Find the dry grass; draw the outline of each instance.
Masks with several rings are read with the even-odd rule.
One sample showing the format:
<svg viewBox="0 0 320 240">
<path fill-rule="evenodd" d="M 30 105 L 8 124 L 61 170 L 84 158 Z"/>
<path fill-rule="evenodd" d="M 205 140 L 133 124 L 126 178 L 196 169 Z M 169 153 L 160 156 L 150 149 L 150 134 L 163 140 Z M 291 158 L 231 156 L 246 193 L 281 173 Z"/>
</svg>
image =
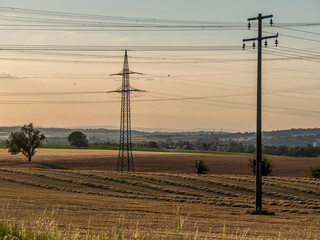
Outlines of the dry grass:
<svg viewBox="0 0 320 240">
<path fill-rule="evenodd" d="M 276 212 L 276 216 L 257 216 L 245 214 L 245 210 L 254 206 L 254 185 L 253 178 L 244 176 L 212 175 L 203 176 L 179 174 L 157 173 L 124 173 L 97 171 L 54 170 L 44 169 L 0 169 L 1 192 L 6 192 L 2 199 L 2 221 L 29 223 L 42 214 L 34 229 L 41 229 L 45 226 L 54 227 L 60 231 L 80 234 L 82 237 L 107 234 L 111 237 L 121 233 L 125 239 L 131 236 L 140 236 L 136 239 L 176 239 L 177 235 L 182 239 L 239 239 L 242 235 L 244 239 L 261 237 L 265 239 L 277 239 L 279 234 L 279 225 L 283 227 L 280 234 L 289 238 L 300 239 L 296 236 L 306 236 L 310 228 L 315 240 L 320 236 L 320 232 L 316 227 L 319 222 L 320 211 L 319 186 L 308 179 L 300 178 L 307 183 L 298 187 L 292 187 L 297 183 L 287 180 L 283 185 L 284 178 L 264 178 L 269 184 L 264 186 L 264 206 Z M 39 223 L 46 223 L 39 227 Z"/>
<path fill-rule="evenodd" d="M 17 223 L 24 229 L 31 229 L 38 233 L 47 233 L 59 239 L 247 239 L 320 239 L 320 180 L 301 177 L 287 177 L 275 176 L 263 178 L 263 207 L 275 212 L 276 216 L 247 215 L 246 210 L 254 209 L 255 193 L 255 177 L 243 175 L 202 175 L 179 173 L 166 171 L 149 173 L 145 172 L 123 173 L 94 169 L 96 170 L 75 170 L 77 164 L 75 151 L 67 152 L 58 149 L 56 163 L 51 155 L 39 154 L 37 161 L 32 165 L 27 165 L 19 159 L 11 162 L 6 157 L 0 156 L 0 190 L 2 194 L 0 200 L 0 222 Z M 92 153 L 86 153 L 79 159 L 84 163 L 87 156 L 86 165 L 91 169 Z M 67 159 L 65 164 L 60 163 L 61 159 Z M 61 167 L 52 170 L 51 165 Z M 71 169 L 61 169 L 71 165 Z"/>
</svg>

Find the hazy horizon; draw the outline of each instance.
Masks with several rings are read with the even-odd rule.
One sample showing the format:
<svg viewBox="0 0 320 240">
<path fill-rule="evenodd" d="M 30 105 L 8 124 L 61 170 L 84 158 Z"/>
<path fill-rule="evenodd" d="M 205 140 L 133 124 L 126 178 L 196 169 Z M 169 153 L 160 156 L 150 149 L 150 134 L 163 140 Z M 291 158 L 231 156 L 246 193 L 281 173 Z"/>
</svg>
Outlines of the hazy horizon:
<svg viewBox="0 0 320 240">
<path fill-rule="evenodd" d="M 137 127 L 133 127 L 132 130 L 146 132 L 173 132 L 171 133 L 178 132 L 202 132 L 200 131 L 207 132 L 219 132 L 236 133 L 255 132 L 255 130 L 251 131 L 241 131 L 236 129 L 232 129 L 204 128 L 180 129 L 168 128 L 149 128 Z M 61 129 L 81 129 L 85 130 L 90 129 L 98 129 L 115 130 L 119 130 L 119 126 L 67 126 L 63 127 L 51 126 L 34 125 L 35 128 L 39 128 L 56 129 L 54 128 Z M 310 127 L 312 128 L 290 128 L 280 129 L 266 130 L 262 130 L 265 132 L 280 131 L 284 131 L 296 129 L 320 129 L 318 128 L 313 127 L 315 128 Z M 9 126 L 0 126 L 0 128 L 4 128 L 8 127 L 9 128 L 14 127 L 18 128 L 22 126 L 18 125 L 13 125 Z"/>
</svg>

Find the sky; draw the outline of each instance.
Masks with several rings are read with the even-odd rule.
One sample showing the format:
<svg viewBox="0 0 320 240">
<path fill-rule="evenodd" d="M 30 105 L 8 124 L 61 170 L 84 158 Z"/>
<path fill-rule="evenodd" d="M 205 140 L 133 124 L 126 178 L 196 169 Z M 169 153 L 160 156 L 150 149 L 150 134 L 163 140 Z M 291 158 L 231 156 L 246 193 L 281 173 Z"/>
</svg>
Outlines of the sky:
<svg viewBox="0 0 320 240">
<path fill-rule="evenodd" d="M 150 0 L 122 1 L 80 0 L 56 1 L 42 0 L 0 0 L 0 47 L 1 51 L 0 64 L 0 101 L 2 110 L 0 126 L 16 126 L 33 122 L 35 126 L 50 127 L 91 127 L 118 126 L 120 122 L 120 94 L 106 92 L 118 89 L 121 84 L 121 77 L 109 75 L 121 72 L 123 65 L 124 48 L 128 50 L 129 68 L 144 75 L 130 75 L 131 86 L 148 92 L 131 95 L 132 128 L 192 130 L 197 129 L 231 129 L 239 131 L 255 131 L 256 116 L 257 49 L 252 49 L 252 42 L 247 42 L 245 51 L 242 50 L 243 39 L 257 37 L 257 22 L 251 21 L 252 28 L 247 30 L 248 18 L 255 17 L 260 13 L 267 15 L 273 14 L 273 27 L 269 25 L 269 19 L 263 19 L 263 36 L 279 34 L 279 46 L 275 47 L 275 38 L 268 41 L 268 47 L 263 49 L 262 78 L 263 95 L 262 99 L 263 109 L 262 128 L 267 131 L 283 129 L 320 127 L 320 67 L 320 0 L 301 1 L 297 0 L 241 1 L 236 0 L 158 1 Z"/>
</svg>

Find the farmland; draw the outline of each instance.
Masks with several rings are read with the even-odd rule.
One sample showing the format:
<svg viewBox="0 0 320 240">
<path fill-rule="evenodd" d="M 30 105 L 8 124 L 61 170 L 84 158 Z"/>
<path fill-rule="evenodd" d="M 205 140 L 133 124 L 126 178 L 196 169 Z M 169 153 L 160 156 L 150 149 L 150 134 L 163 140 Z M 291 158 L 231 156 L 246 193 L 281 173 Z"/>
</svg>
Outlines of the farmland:
<svg viewBox="0 0 320 240">
<path fill-rule="evenodd" d="M 263 177 L 263 206 L 275 212 L 275 215 L 258 216 L 247 214 L 245 210 L 253 208 L 255 200 L 255 178 L 249 175 L 247 164 L 249 156 L 173 153 L 135 152 L 136 173 L 115 173 L 117 151 L 45 149 L 40 149 L 30 165 L 22 156 L 11 156 L 4 150 L 0 150 L 0 160 L 1 222 L 5 221 L 28 224 L 39 220 L 53 224 L 60 230 L 69 230 L 72 234 L 79 233 L 81 237 L 90 234 L 112 234 L 118 231 L 124 231 L 140 239 L 145 236 L 151 239 L 187 239 L 224 239 L 320 239 L 320 180 L 304 178 L 307 166 L 319 165 L 320 158 L 295 158 L 271 157 L 275 164 L 273 176 Z M 211 170 L 210 174 L 201 176 L 194 174 L 194 160 L 204 160 Z"/>
</svg>

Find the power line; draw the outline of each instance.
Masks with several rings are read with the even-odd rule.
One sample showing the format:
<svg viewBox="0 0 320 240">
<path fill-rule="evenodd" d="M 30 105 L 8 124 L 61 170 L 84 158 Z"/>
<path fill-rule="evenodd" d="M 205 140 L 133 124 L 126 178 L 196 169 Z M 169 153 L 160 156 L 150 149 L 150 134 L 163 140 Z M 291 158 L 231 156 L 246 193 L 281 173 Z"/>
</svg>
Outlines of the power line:
<svg viewBox="0 0 320 240">
<path fill-rule="evenodd" d="M 70 21 L 70 18 L 77 19 L 93 19 L 97 21 L 96 23 L 101 23 L 101 20 L 108 21 L 132 22 L 134 23 L 145 22 L 151 24 L 163 23 L 178 24 L 176 23 L 183 24 L 212 24 L 210 25 L 219 24 L 236 24 L 236 26 L 243 26 L 242 22 L 205 21 L 191 20 L 166 19 L 147 18 L 127 17 L 115 16 L 111 16 L 91 14 L 87 14 L 67 12 L 63 12 L 42 10 L 21 8 L 16 8 L 1 6 L 0 11 L 5 12 L 15 13 L 27 15 L 34 15 L 60 17 L 64 17 L 69 18 L 64 21 Z M 319 26 L 320 24 L 319 22 L 307 22 L 305 23 L 278 23 L 273 25 L 276 27 L 289 27 L 296 26 L 294 27 L 313 26 Z M 54 21 L 60 21 L 53 19 L 48 19 Z"/>
<path fill-rule="evenodd" d="M 136 22 L 134 23 L 141 22 L 154 23 L 161 22 L 168 23 L 172 23 L 191 24 L 189 23 L 198 24 L 231 24 L 229 23 L 236 24 L 240 24 L 242 23 L 231 22 L 209 21 L 182 20 L 172 19 L 164 19 L 148 18 L 126 17 L 115 16 L 111 16 L 92 14 L 73 13 L 69 12 L 63 12 L 53 11 L 41 10 L 22 8 L 16 8 L 0 6 L 0 11 L 8 12 L 12 12 L 24 14 L 40 15 L 49 16 L 61 17 L 74 18 L 85 18 L 102 20 L 115 21 Z"/>
<path fill-rule="evenodd" d="M 97 94 L 106 94 L 106 91 L 89 91 L 85 92 L 29 92 L 5 93 L 2 92 L 1 91 L 0 96 L 44 96 L 61 95 L 74 95 Z"/>
<path fill-rule="evenodd" d="M 276 26 L 277 28 L 289 30 L 297 32 L 306 33 L 316 35 L 320 35 L 320 33 L 316 32 L 307 31 L 303 30 L 295 29 L 287 27 Z"/>
<path fill-rule="evenodd" d="M 320 60 L 318 56 L 317 55 L 313 56 L 308 56 L 293 54 L 286 52 L 284 53 L 280 51 L 279 49 L 280 53 L 269 49 L 264 53 L 271 55 L 283 57 L 288 57 L 292 59 L 301 60 L 309 61 L 314 62 L 320 62 L 317 60 Z"/>
<path fill-rule="evenodd" d="M 142 28 L 136 29 L 85 29 L 77 29 L 65 28 L 67 29 L 59 28 L 48 28 L 44 29 L 34 28 L 0 28 L 0 30 L 11 31 L 50 31 L 71 32 L 174 32 L 203 31 L 224 31 L 222 30 L 229 31 L 233 31 L 244 30 L 242 29 L 238 29 L 232 28 L 226 29 L 216 28 L 218 29 L 200 28 L 186 28 L 182 29 L 176 28 L 168 29 L 170 28 L 162 29 L 140 29 Z"/>
<path fill-rule="evenodd" d="M 227 104 L 232 104 L 230 105 L 220 105 L 224 107 L 230 107 L 234 109 L 247 110 L 253 110 L 253 108 L 247 109 L 238 106 L 246 107 L 244 106 L 253 107 L 255 106 L 252 104 L 241 103 L 237 102 L 227 101 L 216 100 L 217 96 L 207 96 L 205 97 L 190 97 L 168 98 L 149 99 L 137 100 L 131 100 L 138 103 L 141 102 L 162 102 L 166 101 L 170 102 L 171 101 L 200 100 L 204 100 L 209 101 L 210 99 L 216 99 L 210 101 L 210 105 L 219 105 L 218 103 Z M 40 104 L 59 105 L 66 105 L 89 104 L 99 104 L 118 103 L 118 100 L 100 101 L 43 101 L 39 100 L 29 101 L 24 101 L 14 100 L 12 101 L 8 100 L 0 101 L 0 105 L 36 105 Z M 295 112 L 285 113 L 284 114 L 301 116 L 308 117 L 319 117 L 320 111 L 311 110 L 294 108 L 283 107 L 263 105 L 264 108 L 280 110 L 293 111 Z M 266 110 L 264 111 L 271 112 L 275 111 Z M 201 104 L 206 104 L 202 102 Z M 281 113 L 280 111 L 276 113 Z"/>
<path fill-rule="evenodd" d="M 292 50 L 291 49 L 289 53 L 287 49 L 283 49 L 279 48 L 277 52 L 279 52 L 280 55 L 294 57 L 302 57 L 307 59 L 320 60 L 320 54 L 318 54 L 304 53 L 304 54 L 300 52 Z M 266 51 L 275 52 L 273 49 L 269 50 L 269 49 Z"/>
<path fill-rule="evenodd" d="M 305 53 L 319 54 L 320 56 L 320 52 L 308 50 L 306 49 L 295 48 L 291 47 L 279 46 L 279 48 L 282 48 L 287 49 L 291 51 L 293 51 Z"/>
<path fill-rule="evenodd" d="M 272 26 L 265 24 L 269 27 L 311 27 L 320 26 L 320 22 L 298 22 L 294 23 L 274 23 Z"/>
<path fill-rule="evenodd" d="M 0 45 L 0 50 L 4 50 L 8 51 L 13 50 L 27 51 L 29 50 L 36 51 L 34 50 L 41 51 L 39 50 L 46 51 L 98 51 L 96 52 L 103 51 L 123 51 L 124 49 L 128 49 L 128 51 L 230 51 L 241 50 L 240 46 L 85 46 L 77 45 L 79 46 L 69 45 Z"/>
<path fill-rule="evenodd" d="M 14 57 L 0 57 L 0 60 L 15 61 L 49 62 L 55 62 L 78 63 L 106 64 L 111 63 L 117 63 L 120 61 L 113 61 L 110 59 L 109 61 L 105 60 L 89 60 L 73 59 L 75 60 L 69 59 L 60 59 L 40 58 L 36 58 Z M 191 60 L 193 59 L 183 61 L 181 60 L 176 60 L 168 61 L 169 59 L 168 60 L 156 61 L 138 61 L 134 63 L 137 64 L 174 64 L 193 63 L 196 61 L 197 64 L 212 63 L 225 63 L 248 62 L 253 62 L 256 60 L 254 59 L 217 59 L 209 60 L 211 59 L 204 60 L 206 59 Z M 284 61 L 291 60 L 300 59 L 300 57 L 284 57 L 280 58 L 267 58 L 263 60 L 265 61 Z M 307 58 L 312 59 L 312 56 Z"/>
<path fill-rule="evenodd" d="M 315 42 L 320 42 L 320 40 L 307 38 L 305 37 L 301 37 L 285 34 L 284 34 L 282 32 L 281 36 L 290 37 L 288 38 L 293 38 L 297 39 L 310 41 Z"/>
<path fill-rule="evenodd" d="M 320 40 L 303 37 L 301 37 L 285 34 L 281 33 L 281 36 L 290 37 L 288 38 L 293 38 L 297 39 L 310 41 L 315 42 L 320 42 Z M 265 32 L 270 34 L 272 32 L 265 31 Z"/>
</svg>

